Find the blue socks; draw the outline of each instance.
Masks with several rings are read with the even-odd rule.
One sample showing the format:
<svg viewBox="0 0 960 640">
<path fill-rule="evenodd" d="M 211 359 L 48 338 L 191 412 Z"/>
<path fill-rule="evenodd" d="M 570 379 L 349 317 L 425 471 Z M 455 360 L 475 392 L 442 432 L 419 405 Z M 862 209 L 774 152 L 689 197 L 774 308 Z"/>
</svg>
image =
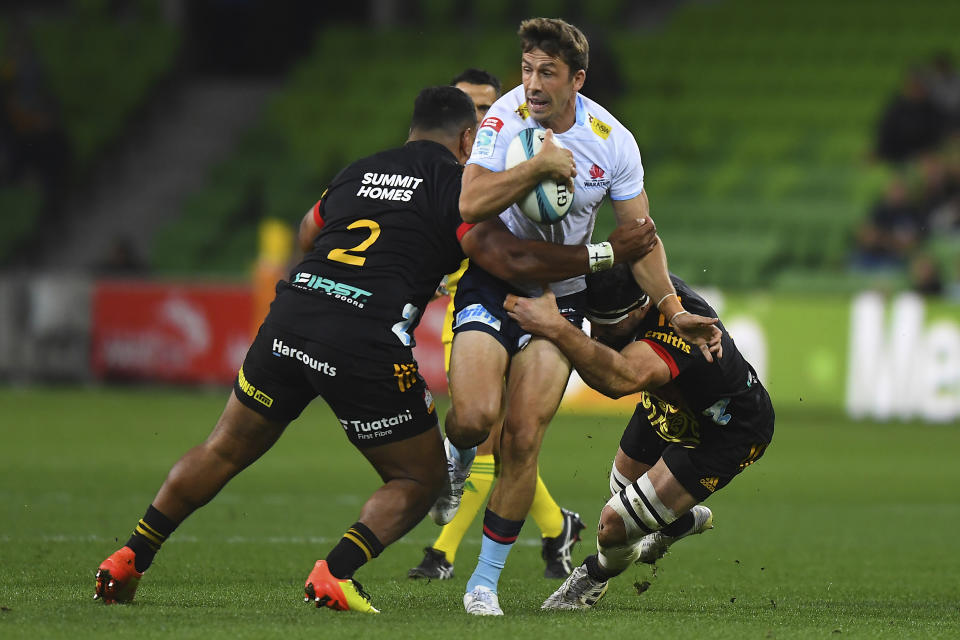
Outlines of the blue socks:
<svg viewBox="0 0 960 640">
<path fill-rule="evenodd" d="M 481 550 L 477 566 L 467 584 L 466 591 L 470 592 L 478 585 L 484 586 L 496 593 L 500 575 L 505 565 L 506 559 L 522 528 L 524 520 L 516 521 L 508 520 L 497 515 L 488 508 L 484 516 Z"/>
</svg>

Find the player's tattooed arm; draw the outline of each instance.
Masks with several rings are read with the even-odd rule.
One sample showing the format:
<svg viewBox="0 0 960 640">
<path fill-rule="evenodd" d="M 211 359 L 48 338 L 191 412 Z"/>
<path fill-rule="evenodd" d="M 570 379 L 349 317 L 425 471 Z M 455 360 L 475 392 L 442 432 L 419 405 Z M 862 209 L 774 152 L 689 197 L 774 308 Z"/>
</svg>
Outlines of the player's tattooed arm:
<svg viewBox="0 0 960 640">
<path fill-rule="evenodd" d="M 498 217 L 473 226 L 461 239 L 461 245 L 466 255 L 480 267 L 502 280 L 547 283 L 590 273 L 591 263 L 586 245 L 564 245 L 517 238 L 506 227 Z M 614 263 L 631 262 L 653 250 L 657 243 L 656 228 L 652 220 L 644 219 L 621 226 L 611 234 L 608 240 L 613 248 Z"/>
</svg>

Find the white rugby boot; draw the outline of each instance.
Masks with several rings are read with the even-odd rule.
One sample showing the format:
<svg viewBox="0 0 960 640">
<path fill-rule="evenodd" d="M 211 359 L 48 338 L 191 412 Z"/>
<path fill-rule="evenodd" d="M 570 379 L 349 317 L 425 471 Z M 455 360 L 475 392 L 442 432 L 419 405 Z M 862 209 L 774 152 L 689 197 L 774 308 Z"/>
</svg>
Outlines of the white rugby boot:
<svg viewBox="0 0 960 640">
<path fill-rule="evenodd" d="M 473 615 L 486 616 L 500 616 L 505 615 L 499 605 L 497 594 L 487 587 L 478 584 L 472 591 L 465 593 L 463 601 L 466 612 Z"/>
<path fill-rule="evenodd" d="M 561 586 L 542 604 L 541 608 L 548 610 L 567 610 L 590 609 L 600 601 L 607 591 L 608 581 L 599 581 L 592 578 L 588 573 L 586 566 L 582 564 L 574 569 Z"/>
<path fill-rule="evenodd" d="M 459 460 L 454 453 L 454 448 L 448 439 L 444 439 L 444 445 L 447 456 L 448 483 L 443 492 L 430 509 L 429 514 L 434 523 L 441 526 L 445 525 L 452 521 L 459 507 L 462 498 L 465 482 L 470 473 L 472 462 L 462 467 Z"/>
<path fill-rule="evenodd" d="M 702 505 L 696 505 L 689 510 L 694 516 L 694 524 L 687 532 L 677 536 L 668 536 L 659 531 L 644 536 L 639 543 L 640 553 L 637 563 L 653 564 L 664 556 L 672 544 L 685 537 L 695 534 L 700 534 L 709 529 L 713 529 L 713 519 L 711 510 L 707 507 Z"/>
</svg>

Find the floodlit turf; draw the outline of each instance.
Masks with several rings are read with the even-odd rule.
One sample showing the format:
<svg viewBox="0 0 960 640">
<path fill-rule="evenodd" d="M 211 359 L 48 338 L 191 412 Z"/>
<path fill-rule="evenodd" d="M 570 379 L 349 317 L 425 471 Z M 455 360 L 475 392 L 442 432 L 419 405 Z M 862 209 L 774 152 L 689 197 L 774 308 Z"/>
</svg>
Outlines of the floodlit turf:
<svg viewBox="0 0 960 640">
<path fill-rule="evenodd" d="M 301 586 L 312 565 L 353 521 L 378 479 L 347 441 L 325 406 L 312 406 L 271 451 L 177 530 L 145 577 L 134 605 L 105 607 L 91 599 L 96 565 L 126 539 L 171 465 L 182 452 L 205 437 L 222 408 L 227 393 L 147 389 L 0 390 L 0 637 L 277 638 L 637 637 L 674 638 L 960 637 L 960 504 L 955 495 L 960 482 L 960 427 L 939 425 L 853 423 L 836 416 L 780 412 L 774 444 L 762 460 L 707 503 L 715 512 L 716 529 L 678 544 L 656 568 L 636 567 L 612 582 L 607 597 L 593 612 L 546 613 L 538 607 L 559 583 L 543 579 L 537 529 L 529 521 L 500 581 L 503 619 L 476 619 L 462 612 L 461 596 L 479 549 L 479 525 L 475 522 L 456 560 L 456 578 L 445 582 L 409 581 L 406 576 L 438 529 L 427 520 L 357 575 L 384 614 L 374 617 L 315 610 L 303 604 Z M 625 400 L 623 418 L 561 415 L 550 428 L 542 459 L 542 474 L 560 504 L 581 512 L 590 532 L 606 496 L 609 463 L 630 406 Z M 592 533 L 574 553 L 578 560 L 595 547 Z M 651 584 L 641 595 L 636 585 Z"/>
</svg>

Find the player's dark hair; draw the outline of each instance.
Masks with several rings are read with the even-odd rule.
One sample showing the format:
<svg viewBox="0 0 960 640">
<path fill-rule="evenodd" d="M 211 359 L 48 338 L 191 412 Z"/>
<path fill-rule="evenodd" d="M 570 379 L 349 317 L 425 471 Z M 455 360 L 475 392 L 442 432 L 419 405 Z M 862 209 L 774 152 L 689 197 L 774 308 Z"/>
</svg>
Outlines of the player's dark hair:
<svg viewBox="0 0 960 640">
<path fill-rule="evenodd" d="M 631 311 L 648 302 L 648 296 L 637 284 L 628 265 L 622 262 L 607 270 L 586 275 L 587 307 L 586 314 L 593 321 L 603 323 L 615 322 Z"/>
<path fill-rule="evenodd" d="M 522 46 L 522 51 L 526 53 L 534 49 L 539 49 L 548 55 L 558 57 L 569 66 L 571 76 L 581 69 L 587 70 L 589 61 L 589 46 L 586 36 L 576 27 L 558 18 L 532 18 L 522 22 L 518 31 Z"/>
<path fill-rule="evenodd" d="M 494 75 L 484 70 L 473 68 L 468 68 L 451 80 L 449 85 L 454 86 L 458 83 L 463 82 L 475 85 L 489 85 L 493 87 L 497 96 L 501 96 L 501 84 L 499 79 Z"/>
<path fill-rule="evenodd" d="M 466 93 L 452 86 L 437 86 L 423 89 L 415 100 L 413 114 L 411 120 L 410 129 L 425 131 L 441 130 L 450 135 L 456 135 L 465 129 L 476 127 L 476 111 L 472 100 Z"/>
</svg>

